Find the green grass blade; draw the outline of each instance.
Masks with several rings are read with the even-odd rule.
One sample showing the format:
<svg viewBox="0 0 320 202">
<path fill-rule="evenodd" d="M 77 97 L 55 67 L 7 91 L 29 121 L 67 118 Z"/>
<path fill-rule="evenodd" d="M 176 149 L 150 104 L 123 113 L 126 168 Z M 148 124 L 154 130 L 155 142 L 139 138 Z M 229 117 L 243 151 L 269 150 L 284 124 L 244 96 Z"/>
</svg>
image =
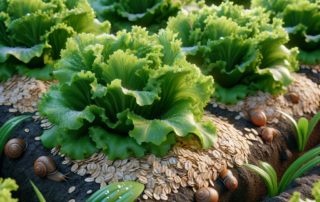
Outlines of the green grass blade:
<svg viewBox="0 0 320 202">
<path fill-rule="evenodd" d="M 252 170 L 258 174 L 262 177 L 266 184 L 268 189 L 269 195 L 270 198 L 274 196 L 276 196 L 272 194 L 275 193 L 275 192 L 272 181 L 270 177 L 265 171 L 258 167 L 250 164 L 244 164 L 244 166 L 245 166 Z"/>
<path fill-rule="evenodd" d="M 40 202 L 46 202 L 45 198 L 43 196 L 36 186 L 35 186 L 31 180 L 30 181 L 31 185 L 32 184 L 34 191 L 35 191 L 38 198 Z"/>
<path fill-rule="evenodd" d="M 320 158 L 319 156 L 311 160 L 299 168 L 294 174 L 289 181 L 288 184 L 293 180 L 299 177 L 304 173 L 307 171 L 320 163 Z"/>
<path fill-rule="evenodd" d="M 5 135 L 4 135 L 6 131 L 7 131 L 11 128 L 14 123 L 18 123 L 20 120 L 21 119 L 22 119 L 26 116 L 17 116 L 19 117 L 15 117 L 7 121 L 0 129 L 0 143 L 4 138 L 5 140 Z"/>
<path fill-rule="evenodd" d="M 296 133 L 297 143 L 299 151 L 301 150 L 299 149 L 302 149 L 299 144 L 301 143 L 301 136 L 300 132 L 299 127 L 294 119 L 289 115 L 281 111 L 278 111 L 285 116 L 292 122 L 295 133 Z"/>
<path fill-rule="evenodd" d="M 20 117 L 15 117 L 7 121 L 0 129 L 0 158 L 1 158 L 4 147 L 7 141 L 7 140 L 17 126 L 22 122 L 27 119 L 31 117 L 32 116 L 18 116 Z"/>
<path fill-rule="evenodd" d="M 303 155 L 294 162 L 291 165 L 286 171 L 283 176 L 279 184 L 278 191 L 278 193 L 282 192 L 288 183 L 287 183 L 298 169 L 304 164 L 315 157 L 319 155 L 320 155 L 320 147 L 313 149 Z"/>
<path fill-rule="evenodd" d="M 277 175 L 275 171 L 271 165 L 265 162 L 261 162 L 261 161 L 259 162 L 261 166 L 264 170 L 270 177 L 271 181 L 273 185 L 273 190 L 275 192 L 271 194 L 273 195 L 277 195 L 278 187 L 277 179 Z"/>
<path fill-rule="evenodd" d="M 297 143 L 299 144 L 299 152 L 303 152 L 305 147 L 308 140 L 307 136 L 309 123 L 308 120 L 303 117 L 299 119 L 298 124 L 298 125 L 300 132 L 301 137 L 300 138 L 301 142 Z"/>
<path fill-rule="evenodd" d="M 320 112 L 318 112 L 312 119 L 309 124 L 307 135 L 307 137 L 308 139 L 311 134 L 315 126 L 319 120 L 320 118 Z"/>
</svg>

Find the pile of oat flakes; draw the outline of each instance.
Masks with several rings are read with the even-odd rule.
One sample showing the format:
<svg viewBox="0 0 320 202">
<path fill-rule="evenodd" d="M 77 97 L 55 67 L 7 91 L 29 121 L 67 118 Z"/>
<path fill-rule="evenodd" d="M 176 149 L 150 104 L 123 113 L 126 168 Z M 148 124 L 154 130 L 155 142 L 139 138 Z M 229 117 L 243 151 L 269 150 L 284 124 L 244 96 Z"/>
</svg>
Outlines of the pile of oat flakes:
<svg viewBox="0 0 320 202">
<path fill-rule="evenodd" d="M 248 162 L 249 148 L 250 140 L 263 143 L 257 132 L 253 129 L 245 128 L 246 134 L 236 129 L 232 125 L 227 122 L 226 118 L 218 117 L 206 112 L 204 120 L 209 119 L 213 121 L 217 127 L 218 141 L 214 146 L 206 150 L 202 150 L 200 142 L 195 137 L 188 140 L 181 138 L 177 138 L 177 144 L 170 150 L 166 156 L 159 158 L 152 154 L 148 154 L 141 158 L 136 158 L 132 156 L 127 159 L 111 161 L 102 152 L 93 155 L 89 158 L 84 160 L 74 160 L 66 156 L 59 153 L 59 148 L 52 149 L 52 155 L 60 154 L 64 159 L 63 164 L 70 165 L 72 164 L 71 171 L 81 176 L 91 175 L 83 180 L 89 183 L 93 182 L 99 183 L 101 188 L 112 183 L 124 181 L 138 181 L 146 185 L 143 197 L 145 199 L 168 200 L 168 194 L 178 192 L 179 187 L 191 186 L 195 191 L 204 186 L 214 186 L 213 182 L 216 180 L 225 162 L 229 168 L 243 165 L 244 162 Z"/>
</svg>

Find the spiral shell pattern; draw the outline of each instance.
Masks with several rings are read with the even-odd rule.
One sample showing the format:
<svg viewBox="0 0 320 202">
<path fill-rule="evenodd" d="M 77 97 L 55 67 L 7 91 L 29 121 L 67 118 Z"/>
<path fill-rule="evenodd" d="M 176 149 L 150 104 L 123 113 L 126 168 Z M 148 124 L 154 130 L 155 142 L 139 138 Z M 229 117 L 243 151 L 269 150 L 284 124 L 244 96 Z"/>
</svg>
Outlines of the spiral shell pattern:
<svg viewBox="0 0 320 202">
<path fill-rule="evenodd" d="M 20 158 L 25 150 L 27 145 L 26 142 L 21 139 L 19 139 L 15 138 L 17 139 L 12 139 L 6 143 L 4 150 L 5 155 L 9 158 L 12 159 L 16 159 Z"/>
<path fill-rule="evenodd" d="M 200 189 L 196 192 L 196 193 L 195 197 L 197 202 L 217 202 L 219 198 L 219 196 L 216 190 L 212 188 L 208 187 L 204 187 Z"/>
<path fill-rule="evenodd" d="M 297 104 L 298 102 L 299 104 L 299 95 L 296 93 L 290 93 L 289 95 L 290 99 L 292 102 Z"/>
<path fill-rule="evenodd" d="M 46 176 L 48 172 L 47 173 L 47 169 L 44 163 L 40 162 L 36 162 L 38 163 L 34 165 L 34 170 L 37 175 L 41 177 L 45 177 Z"/>
<path fill-rule="evenodd" d="M 259 109 L 253 108 L 248 110 L 248 115 L 253 123 L 257 126 L 262 126 L 266 125 L 267 121 L 267 118 L 265 113 L 263 113 L 265 112 Z"/>
<path fill-rule="evenodd" d="M 57 169 L 57 167 L 55 161 L 49 157 L 45 156 L 41 156 L 35 161 L 34 166 L 34 170 L 37 175 L 41 177 L 43 177 L 47 176 L 48 173 L 52 173 L 56 171 Z"/>
<path fill-rule="evenodd" d="M 264 140 L 264 141 L 268 142 L 272 142 L 273 139 L 275 134 L 276 134 L 276 133 L 275 129 L 271 128 L 264 128 L 262 132 L 262 137 Z"/>
<path fill-rule="evenodd" d="M 233 176 L 231 176 L 227 178 L 224 183 L 225 185 L 228 190 L 232 190 L 236 189 L 238 185 L 238 180 Z"/>
</svg>

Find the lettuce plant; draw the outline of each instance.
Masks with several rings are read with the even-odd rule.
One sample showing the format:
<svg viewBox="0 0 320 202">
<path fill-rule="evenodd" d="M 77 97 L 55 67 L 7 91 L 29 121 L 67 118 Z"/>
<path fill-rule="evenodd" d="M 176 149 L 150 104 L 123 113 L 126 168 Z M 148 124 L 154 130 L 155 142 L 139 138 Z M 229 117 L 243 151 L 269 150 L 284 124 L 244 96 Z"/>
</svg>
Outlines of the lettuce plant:
<svg viewBox="0 0 320 202">
<path fill-rule="evenodd" d="M 51 148 L 57 146 L 61 146 L 61 152 L 74 159 L 83 159 L 102 149 L 109 159 L 119 158 L 124 159 L 132 155 L 140 157 L 149 152 L 159 156 L 165 155 L 175 141 L 174 135 L 189 138 L 191 133 L 198 136 L 204 148 L 209 148 L 216 141 L 215 128 L 212 122 L 201 123 L 203 109 L 213 91 L 213 82 L 212 77 L 203 76 L 198 68 L 187 62 L 180 48 L 181 43 L 177 40 L 172 32 L 162 30 L 158 35 L 148 36 L 148 32 L 138 27 L 133 27 L 132 32 L 126 34 L 126 31 L 118 32 L 116 36 L 104 34 L 96 37 L 91 34 L 81 34 L 67 41 L 66 49 L 61 52 L 62 59 L 57 63 L 54 75 L 59 81 L 59 86 L 52 86 L 48 92 L 44 95 L 38 107 L 41 116 L 46 117 L 55 125 L 52 129 L 45 131 L 41 138 L 45 147 Z"/>
<path fill-rule="evenodd" d="M 314 128 L 318 122 L 320 118 L 320 112 L 319 112 L 314 116 L 310 122 L 310 124 L 306 118 L 302 117 L 299 119 L 298 123 L 289 115 L 283 112 L 280 111 L 278 111 L 284 115 L 292 122 L 296 136 L 298 146 L 298 150 L 299 152 L 303 152 L 305 149 L 306 144 Z"/>
<path fill-rule="evenodd" d="M 314 195 L 315 200 L 306 199 L 306 201 L 301 200 L 300 197 L 300 193 L 298 192 L 294 192 L 292 197 L 289 202 L 316 202 L 320 201 L 320 181 L 317 182 L 312 185 L 314 186 L 312 192 L 313 197 Z"/>
<path fill-rule="evenodd" d="M 293 82 L 289 72 L 296 71 L 298 67 L 296 59 L 297 49 L 289 50 L 282 45 L 288 42 L 288 36 L 285 30 L 281 27 L 282 21 L 276 19 L 271 25 L 269 22 L 268 14 L 263 13 L 263 9 L 259 8 L 248 10 L 243 9 L 243 7 L 235 5 L 231 2 L 224 2 L 219 7 L 213 6 L 203 8 L 200 12 L 186 15 L 181 13 L 176 17 L 169 19 L 167 28 L 177 33 L 182 42 L 183 50 L 187 55 L 187 61 L 197 64 L 205 75 L 212 75 L 215 81 L 214 85 L 215 89 L 214 97 L 220 102 L 234 104 L 245 97 L 247 95 L 259 90 L 275 95 L 284 91 L 283 87 Z"/>
<path fill-rule="evenodd" d="M 11 193 L 11 191 L 17 191 L 19 187 L 16 183 L 16 181 L 12 179 L 8 178 L 3 180 L 3 178 L 0 178 L 0 201 L 7 202 L 16 202 L 19 200 L 17 199 L 13 199 Z"/>
<path fill-rule="evenodd" d="M 250 9 L 251 0 L 233 0 L 231 1 L 235 3 L 233 4 L 241 5 L 245 6 L 243 7 L 248 9 L 249 7 Z M 210 6 L 212 4 L 214 4 L 218 6 L 219 5 L 223 2 L 225 1 L 229 1 L 227 0 L 205 0 L 205 3 Z"/>
<path fill-rule="evenodd" d="M 133 25 L 144 27 L 151 33 L 157 33 L 160 28 L 164 28 L 169 17 L 174 16 L 181 10 L 181 5 L 185 2 L 190 2 L 194 0 L 182 0 L 178 1 L 172 0 L 93 0 L 89 2 L 92 7 L 96 12 L 99 20 L 103 21 L 107 20 L 111 22 L 113 31 L 117 31 L 125 29 L 129 32 L 131 30 Z"/>
<path fill-rule="evenodd" d="M 259 6 L 263 7 L 275 17 L 282 19 L 284 23 L 283 26 L 289 35 L 290 41 L 285 45 L 289 48 L 294 47 L 298 47 L 299 51 L 298 60 L 302 61 L 303 63 L 312 65 L 320 63 L 320 12 L 319 8 L 320 4 L 320 1 L 314 0 L 270 0 L 266 1 L 262 0 L 253 0 L 252 7 L 256 7 Z"/>
<path fill-rule="evenodd" d="M 248 164 L 244 164 L 244 165 L 258 174 L 262 177 L 266 184 L 268 189 L 269 195 L 270 198 L 279 195 L 292 181 L 293 180 L 300 177 L 301 175 L 307 171 L 320 163 L 320 149 L 319 147 L 314 149 L 313 149 L 303 155 L 290 165 L 282 177 L 281 181 L 280 182 L 278 186 L 276 171 L 275 173 L 275 171 L 269 163 L 263 162 L 260 161 L 260 165 L 262 169 L 259 167 L 254 165 Z"/>
<path fill-rule="evenodd" d="M 36 0 L 0 0 L 0 81 L 3 81 L 12 76 L 17 69 L 21 75 L 22 74 L 44 80 L 52 79 L 52 72 L 56 61 L 60 59 L 60 52 L 65 46 L 67 38 L 83 32 L 86 33 L 101 34 L 109 31 L 110 26 L 109 22 L 100 23 L 95 17 L 94 12 L 86 0 Z"/>
</svg>

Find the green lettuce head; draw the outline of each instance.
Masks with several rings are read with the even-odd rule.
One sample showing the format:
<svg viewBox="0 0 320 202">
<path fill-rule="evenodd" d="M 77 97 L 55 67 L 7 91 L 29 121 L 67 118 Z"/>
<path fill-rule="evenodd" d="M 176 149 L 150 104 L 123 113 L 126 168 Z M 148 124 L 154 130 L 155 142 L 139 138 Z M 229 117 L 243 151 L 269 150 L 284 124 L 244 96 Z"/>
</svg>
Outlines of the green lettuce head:
<svg viewBox="0 0 320 202">
<path fill-rule="evenodd" d="M 61 145 L 61 152 L 74 159 L 83 159 L 102 149 L 109 159 L 127 158 L 131 155 L 141 157 L 147 152 L 160 156 L 165 155 L 175 141 L 175 135 L 188 138 L 193 134 L 197 136 L 202 144 L 203 148 L 209 148 L 217 139 L 215 128 L 212 122 L 202 123 L 203 109 L 213 92 L 213 82 L 212 77 L 202 75 L 199 69 L 187 62 L 180 48 L 181 44 L 170 31 L 160 31 L 159 35 L 148 36 L 148 32 L 138 27 L 133 27 L 132 32 L 126 34 L 126 31 L 118 32 L 116 36 L 106 34 L 98 36 L 90 34 L 81 34 L 73 38 L 68 39 L 66 49 L 61 52 L 61 60 L 57 63 L 54 75 L 59 81 L 59 86 L 53 86 L 43 97 L 38 106 L 40 115 L 47 118 L 55 125 L 52 129 L 45 131 L 41 138 L 45 147 L 50 148 Z"/>
<path fill-rule="evenodd" d="M 110 22 L 100 23 L 95 17 L 94 12 L 86 0 L 53 0 L 49 1 L 35 0 L 0 0 L 0 81 L 4 81 L 12 76 L 17 69 L 21 75 L 25 75 L 39 79 L 46 80 L 52 79 L 52 72 L 56 61 L 60 59 L 60 52 L 65 46 L 67 38 L 83 32 L 86 33 L 101 34 L 109 31 L 110 27 Z"/>
<path fill-rule="evenodd" d="M 235 104 L 240 100 L 244 99 L 246 95 L 251 94 L 259 90 L 275 95 L 284 91 L 283 86 L 286 86 L 292 82 L 290 72 L 298 70 L 298 66 L 295 58 L 298 53 L 297 49 L 288 50 L 283 44 L 288 43 L 288 36 L 285 30 L 281 26 L 281 20 L 275 20 L 272 24 L 268 23 L 269 19 L 267 14 L 263 13 L 263 9 L 259 8 L 251 10 L 244 10 L 242 6 L 237 6 L 230 2 L 221 3 L 220 7 L 213 6 L 203 8 L 199 13 L 186 15 L 181 13 L 176 18 L 170 18 L 168 24 L 167 28 L 177 33 L 182 42 L 183 50 L 187 55 L 187 60 L 197 65 L 205 75 L 212 75 L 215 81 L 214 85 L 215 89 L 213 96 L 220 102 L 227 104 Z"/>
<path fill-rule="evenodd" d="M 157 33 L 160 28 L 164 28 L 169 17 L 174 16 L 181 10 L 181 4 L 185 2 L 190 2 L 194 0 L 183 0 L 179 1 L 173 0 L 93 0 L 89 2 L 92 7 L 96 12 L 99 20 L 103 21 L 107 20 L 111 22 L 112 26 L 112 30 L 116 31 L 123 30 L 131 31 L 133 25 L 141 26 L 142 27 L 146 27 L 149 33 Z"/>
<path fill-rule="evenodd" d="M 16 181 L 12 179 L 8 178 L 3 180 L 3 178 L 0 178 L 0 201 L 5 202 L 18 202 L 18 199 L 13 199 L 12 196 L 11 191 L 17 191 L 19 187 L 16 183 Z"/>
<path fill-rule="evenodd" d="M 290 41 L 285 45 L 289 48 L 294 47 L 299 47 L 299 54 L 297 58 L 300 62 L 301 61 L 306 64 L 316 65 L 320 63 L 320 12 L 319 8 L 320 4 L 320 1 L 298 0 L 270 0 L 268 1 L 254 0 L 252 6 L 254 7 L 261 6 L 263 7 L 274 16 L 283 20 L 284 23 L 283 26 L 289 35 Z"/>
</svg>

